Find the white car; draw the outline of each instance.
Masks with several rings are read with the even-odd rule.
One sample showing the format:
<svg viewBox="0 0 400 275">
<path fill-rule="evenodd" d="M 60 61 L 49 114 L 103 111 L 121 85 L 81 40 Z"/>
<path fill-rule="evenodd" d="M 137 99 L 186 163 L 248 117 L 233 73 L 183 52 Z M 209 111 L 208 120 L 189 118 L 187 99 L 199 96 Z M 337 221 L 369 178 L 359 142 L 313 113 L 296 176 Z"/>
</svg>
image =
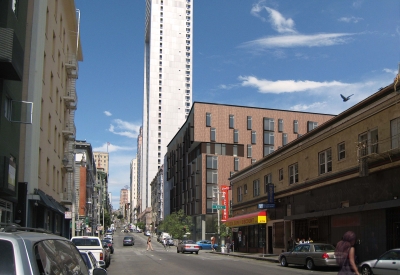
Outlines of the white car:
<svg viewBox="0 0 400 275">
<path fill-rule="evenodd" d="M 113 243 L 113 235 L 109 234 L 106 234 L 104 238 L 104 239 L 108 238 L 109 240 L 110 238 Z"/>
<path fill-rule="evenodd" d="M 146 236 L 150 236 L 151 235 L 150 231 L 145 231 L 144 234 Z"/>
<path fill-rule="evenodd" d="M 400 248 L 396 248 L 390 250 L 386 252 L 377 259 L 362 262 L 359 266 L 361 269 L 361 275 L 367 275 L 375 274 L 384 275 L 399 274 L 400 266 Z"/>
<path fill-rule="evenodd" d="M 106 263 L 103 261 L 97 261 L 93 254 L 89 251 L 87 251 L 81 250 L 80 253 L 85 262 L 87 266 L 89 271 L 89 275 L 92 275 L 95 268 L 101 268 L 105 269 L 105 267 Z"/>
</svg>

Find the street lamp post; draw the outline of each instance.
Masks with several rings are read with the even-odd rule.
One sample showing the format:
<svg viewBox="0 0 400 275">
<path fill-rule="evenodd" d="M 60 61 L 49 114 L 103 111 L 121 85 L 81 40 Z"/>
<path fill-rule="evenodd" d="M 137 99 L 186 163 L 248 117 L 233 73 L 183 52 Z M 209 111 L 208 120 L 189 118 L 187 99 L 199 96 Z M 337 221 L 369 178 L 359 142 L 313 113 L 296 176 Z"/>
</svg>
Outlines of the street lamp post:
<svg viewBox="0 0 400 275">
<path fill-rule="evenodd" d="M 214 199 L 216 195 L 217 197 L 217 214 L 218 222 L 217 229 L 218 237 L 220 241 L 221 244 L 224 244 L 224 239 L 223 241 L 220 237 L 220 221 L 221 223 L 220 214 L 220 194 L 222 194 L 222 198 L 223 200 L 225 198 L 225 194 L 219 190 L 219 186 L 218 185 L 214 187 L 213 188 L 213 197 Z M 215 205 L 214 202 L 213 200 L 213 205 Z"/>
</svg>

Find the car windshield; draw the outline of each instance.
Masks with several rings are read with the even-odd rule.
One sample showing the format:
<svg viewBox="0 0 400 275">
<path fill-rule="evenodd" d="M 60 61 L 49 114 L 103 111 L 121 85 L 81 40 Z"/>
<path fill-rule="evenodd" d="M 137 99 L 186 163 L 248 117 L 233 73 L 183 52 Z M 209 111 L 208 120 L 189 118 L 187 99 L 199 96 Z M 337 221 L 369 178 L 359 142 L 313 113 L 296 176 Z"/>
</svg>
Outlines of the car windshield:
<svg viewBox="0 0 400 275">
<path fill-rule="evenodd" d="M 132 240 L 134 238 L 130 237 L 124 237 L 124 240 Z"/>
<path fill-rule="evenodd" d="M 182 243 L 189 244 L 194 244 L 196 243 L 192 240 L 187 240 Z"/>
</svg>

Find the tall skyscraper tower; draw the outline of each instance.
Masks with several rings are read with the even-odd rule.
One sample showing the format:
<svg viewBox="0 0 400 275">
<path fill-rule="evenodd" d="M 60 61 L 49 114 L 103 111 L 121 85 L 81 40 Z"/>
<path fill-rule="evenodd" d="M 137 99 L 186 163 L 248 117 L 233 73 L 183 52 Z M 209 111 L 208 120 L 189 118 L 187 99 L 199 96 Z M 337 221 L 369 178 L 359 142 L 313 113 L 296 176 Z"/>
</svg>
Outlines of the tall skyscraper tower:
<svg viewBox="0 0 400 275">
<path fill-rule="evenodd" d="M 151 206 L 151 196 L 150 183 L 156 175 L 159 168 L 163 163 L 164 156 L 167 151 L 167 145 L 185 121 L 192 104 L 192 62 L 193 20 L 193 0 L 146 0 L 145 34 L 144 85 L 143 124 L 143 141 L 140 179 L 142 184 L 141 192 L 142 206 L 142 211 Z"/>
</svg>

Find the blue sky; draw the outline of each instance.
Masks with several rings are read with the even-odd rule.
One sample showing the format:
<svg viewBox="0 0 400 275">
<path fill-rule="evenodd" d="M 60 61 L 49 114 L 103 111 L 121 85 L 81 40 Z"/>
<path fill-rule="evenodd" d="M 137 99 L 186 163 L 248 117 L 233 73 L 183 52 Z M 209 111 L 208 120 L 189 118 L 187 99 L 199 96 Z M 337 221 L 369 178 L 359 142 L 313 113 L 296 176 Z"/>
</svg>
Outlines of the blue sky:
<svg viewBox="0 0 400 275">
<path fill-rule="evenodd" d="M 288 0 L 255 1 L 251 0 L 194 0 L 193 29 L 193 101 L 207 102 L 332 114 L 338 114 L 393 82 L 400 60 L 400 0 L 356 0 L 352 1 Z M 107 142 L 111 143 L 108 149 L 110 154 L 109 189 L 113 196 L 113 208 L 118 209 L 119 190 L 129 183 L 129 163 L 136 155 L 138 130 L 142 123 L 145 0 L 98 1 L 84 0 L 75 0 L 76 6 L 81 12 L 80 31 L 84 60 L 79 66 L 79 78 L 77 82 L 78 108 L 76 115 L 77 139 L 89 141 L 95 151 L 106 151 Z M 347 95 L 354 94 L 348 102 L 341 101 L 340 94 Z"/>
</svg>

